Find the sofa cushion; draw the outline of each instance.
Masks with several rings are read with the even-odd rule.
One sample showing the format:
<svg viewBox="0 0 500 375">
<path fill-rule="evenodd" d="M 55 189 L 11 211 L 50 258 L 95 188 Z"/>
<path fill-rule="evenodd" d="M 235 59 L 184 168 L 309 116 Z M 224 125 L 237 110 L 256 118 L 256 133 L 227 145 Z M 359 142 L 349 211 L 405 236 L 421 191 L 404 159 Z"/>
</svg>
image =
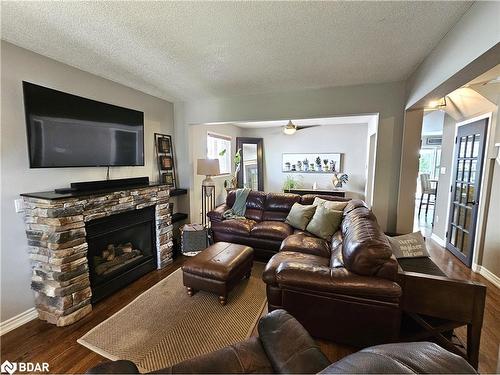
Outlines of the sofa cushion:
<svg viewBox="0 0 500 375">
<path fill-rule="evenodd" d="M 260 320 L 258 325 L 259 337 L 263 347 L 271 363 L 275 373 L 282 374 L 314 374 L 326 368 L 330 363 L 328 359 L 321 351 L 314 340 L 300 323 L 284 310 L 275 310 Z"/>
<path fill-rule="evenodd" d="M 217 222 L 212 224 L 212 230 L 217 231 L 221 233 L 225 233 L 243 236 L 249 236 L 251 230 L 256 223 L 254 220 L 247 219 L 243 220 L 237 219 L 230 219 Z"/>
<path fill-rule="evenodd" d="M 307 231 L 321 238 L 326 240 L 330 240 L 335 232 L 338 230 L 342 220 L 343 215 L 343 211 L 337 211 L 329 209 L 323 205 L 318 205 L 316 211 L 314 215 L 309 223 L 306 228 Z"/>
<path fill-rule="evenodd" d="M 286 251 L 282 251 L 274 255 L 268 262 L 263 273 L 262 278 L 265 283 L 272 285 L 276 284 L 276 271 L 280 264 L 284 262 L 288 262 L 301 263 L 308 264 L 312 266 L 329 266 L 329 259 L 327 258 L 314 255 L 295 252 Z"/>
<path fill-rule="evenodd" d="M 280 248 L 280 252 L 283 251 L 299 252 L 302 253 L 315 255 L 327 258 L 331 257 L 330 256 L 330 249 L 327 242 L 323 239 L 303 234 L 294 234 L 287 237 L 282 243 Z"/>
<path fill-rule="evenodd" d="M 348 198 L 336 196 L 327 195 L 319 194 L 306 194 L 301 196 L 300 204 L 310 205 L 313 204 L 315 198 L 318 197 L 322 199 L 330 201 L 343 202 L 347 202 L 352 198 Z"/>
<path fill-rule="evenodd" d="M 264 206 L 264 210 L 262 220 L 271 221 L 284 221 L 288 214 L 293 204 L 300 201 L 300 195 L 295 194 L 283 193 L 268 193 L 265 202 Z"/>
<path fill-rule="evenodd" d="M 253 237 L 258 237 L 266 239 L 277 240 L 283 240 L 287 237 L 293 233 L 293 229 L 290 225 L 283 222 L 275 221 L 263 221 L 254 224 L 250 231 L 250 235 Z"/>
<path fill-rule="evenodd" d="M 343 211 L 346 206 L 347 206 L 347 202 L 342 202 L 326 200 L 319 197 L 316 197 L 314 200 L 312 205 L 316 206 L 321 205 L 325 206 L 326 208 L 339 211 Z"/>
<path fill-rule="evenodd" d="M 313 216 L 317 206 L 309 205 L 303 205 L 298 203 L 294 203 L 285 221 L 288 224 L 295 228 L 305 230 L 307 225 Z"/>
<path fill-rule="evenodd" d="M 426 342 L 412 342 L 410 343 L 399 343 L 380 345 L 367 348 L 343 358 L 320 372 L 320 374 L 388 374 L 392 373 L 407 374 L 474 374 L 477 372 L 468 363 L 465 359 L 446 350 L 434 343 Z"/>
<path fill-rule="evenodd" d="M 394 256 L 398 259 L 403 258 L 430 257 L 426 247 L 425 240 L 420 231 L 412 233 L 394 237 L 387 237 L 391 245 Z"/>
</svg>

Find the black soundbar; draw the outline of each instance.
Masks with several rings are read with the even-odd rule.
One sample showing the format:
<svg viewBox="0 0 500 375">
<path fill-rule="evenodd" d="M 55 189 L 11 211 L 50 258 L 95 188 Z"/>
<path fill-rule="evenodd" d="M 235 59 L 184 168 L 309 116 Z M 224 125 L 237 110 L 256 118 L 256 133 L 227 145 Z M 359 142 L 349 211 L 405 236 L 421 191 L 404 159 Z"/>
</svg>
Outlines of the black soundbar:
<svg viewBox="0 0 500 375">
<path fill-rule="evenodd" d="M 82 182 L 75 182 L 70 184 L 70 188 L 66 188 L 54 189 L 55 193 L 61 194 L 65 194 L 73 192 L 93 191 L 100 190 L 105 190 L 117 188 L 121 188 L 137 186 L 143 186 L 149 184 L 149 177 L 137 177 L 135 178 L 130 178 L 107 180 L 92 181 Z"/>
</svg>

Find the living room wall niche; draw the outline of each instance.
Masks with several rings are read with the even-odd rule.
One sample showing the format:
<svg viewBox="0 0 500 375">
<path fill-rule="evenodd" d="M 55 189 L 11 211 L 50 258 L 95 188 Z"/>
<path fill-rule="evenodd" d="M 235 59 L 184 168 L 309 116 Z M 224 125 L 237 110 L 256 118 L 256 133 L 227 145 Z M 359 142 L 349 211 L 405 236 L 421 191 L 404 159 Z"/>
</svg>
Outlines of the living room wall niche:
<svg viewBox="0 0 500 375">
<path fill-rule="evenodd" d="M 2 289 L 1 302 L 1 322 L 11 318 L 33 307 L 34 303 L 33 293 L 30 289 L 31 272 L 22 213 L 15 213 L 14 200 L 18 198 L 20 193 L 47 190 L 68 186 L 70 182 L 79 181 L 101 180 L 106 178 L 106 168 L 69 168 L 33 169 L 29 168 L 22 86 L 23 80 L 77 95 L 112 104 L 143 111 L 145 122 L 145 165 L 141 167 L 112 167 L 110 172 L 111 178 L 147 176 L 155 182 L 158 178 L 154 153 L 154 132 L 173 134 L 173 104 L 168 102 L 53 60 L 2 41 L 1 46 L 2 99 L 1 114 L 1 168 L 2 174 L 1 189 L 1 283 L 10 287 Z"/>
</svg>

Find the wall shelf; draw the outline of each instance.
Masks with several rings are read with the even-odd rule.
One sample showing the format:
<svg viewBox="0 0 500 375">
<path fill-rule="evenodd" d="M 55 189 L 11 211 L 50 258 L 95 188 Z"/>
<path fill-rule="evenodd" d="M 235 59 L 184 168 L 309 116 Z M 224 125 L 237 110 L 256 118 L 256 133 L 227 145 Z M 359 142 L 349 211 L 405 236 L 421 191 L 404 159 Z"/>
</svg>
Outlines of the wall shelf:
<svg viewBox="0 0 500 375">
<path fill-rule="evenodd" d="M 184 213 L 173 213 L 172 216 L 171 220 L 172 224 L 186 219 L 188 218 L 188 214 Z"/>
<path fill-rule="evenodd" d="M 337 173 L 341 173 L 343 172 L 333 171 L 293 171 L 289 170 L 291 171 L 282 171 L 282 173 L 290 173 L 307 174 L 330 174 Z"/>
<path fill-rule="evenodd" d="M 187 189 L 177 188 L 176 189 L 172 188 L 171 190 L 170 188 L 170 196 L 173 196 L 186 195 L 188 191 Z"/>
</svg>

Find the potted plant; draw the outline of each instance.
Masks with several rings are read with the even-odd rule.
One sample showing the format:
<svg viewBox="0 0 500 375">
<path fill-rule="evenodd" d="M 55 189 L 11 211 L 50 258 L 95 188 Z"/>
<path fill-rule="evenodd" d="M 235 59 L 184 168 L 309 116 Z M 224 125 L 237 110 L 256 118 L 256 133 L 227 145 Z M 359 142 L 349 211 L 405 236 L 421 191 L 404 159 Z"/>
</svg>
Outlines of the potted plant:
<svg viewBox="0 0 500 375">
<path fill-rule="evenodd" d="M 297 161 L 297 169 L 298 171 L 302 171 L 302 163 L 301 161 Z"/>
<path fill-rule="evenodd" d="M 290 162 L 286 162 L 285 165 L 285 169 L 286 171 L 290 171 L 291 167 L 291 163 Z"/>
<path fill-rule="evenodd" d="M 304 171 L 308 171 L 309 167 L 309 162 L 307 158 L 305 158 L 302 163 L 303 163 L 303 167 Z"/>
<path fill-rule="evenodd" d="M 334 172 L 336 171 L 336 162 L 334 160 L 330 160 L 330 170 Z"/>
<path fill-rule="evenodd" d="M 283 191 L 286 192 L 291 190 L 292 189 L 299 188 L 302 186 L 301 182 L 297 179 L 290 175 L 287 175 L 283 184 Z"/>
<path fill-rule="evenodd" d="M 323 169 L 324 171 L 328 171 L 328 166 L 329 160 L 327 159 L 323 159 Z"/>
<path fill-rule="evenodd" d="M 309 168 L 310 171 L 314 171 L 314 166 L 315 164 L 314 163 L 310 163 Z"/>
<path fill-rule="evenodd" d="M 348 175 L 344 173 L 334 173 L 332 179 L 333 186 L 336 188 L 342 188 L 342 186 L 343 184 L 348 182 Z"/>
<path fill-rule="evenodd" d="M 321 159 L 318 155 L 316 159 L 315 158 L 316 164 L 316 169 L 317 171 L 321 171 Z"/>
</svg>

